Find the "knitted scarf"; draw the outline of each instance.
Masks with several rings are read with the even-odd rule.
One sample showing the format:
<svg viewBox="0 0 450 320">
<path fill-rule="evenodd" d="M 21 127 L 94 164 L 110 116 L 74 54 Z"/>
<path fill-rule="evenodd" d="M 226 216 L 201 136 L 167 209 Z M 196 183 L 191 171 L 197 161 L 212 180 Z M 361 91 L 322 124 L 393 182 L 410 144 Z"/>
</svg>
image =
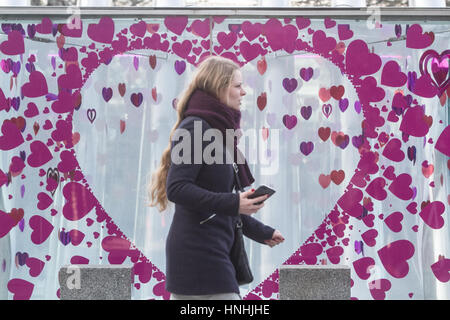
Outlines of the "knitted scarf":
<svg viewBox="0 0 450 320">
<path fill-rule="evenodd" d="M 232 108 L 222 103 L 216 98 L 202 90 L 198 89 L 191 95 L 190 101 L 189 99 L 184 115 L 185 117 L 190 116 L 198 116 L 204 120 L 213 128 L 217 129 L 221 132 L 224 139 L 223 144 L 226 145 L 226 129 L 232 129 L 236 130 L 240 128 L 241 111 Z M 237 147 L 238 141 L 237 136 L 234 139 L 234 162 L 237 164 L 238 168 L 239 177 L 242 187 L 250 186 L 255 181 L 250 171 L 247 161 L 241 152 Z M 240 159 L 244 159 L 243 164 L 237 163 L 238 155 Z"/>
</svg>

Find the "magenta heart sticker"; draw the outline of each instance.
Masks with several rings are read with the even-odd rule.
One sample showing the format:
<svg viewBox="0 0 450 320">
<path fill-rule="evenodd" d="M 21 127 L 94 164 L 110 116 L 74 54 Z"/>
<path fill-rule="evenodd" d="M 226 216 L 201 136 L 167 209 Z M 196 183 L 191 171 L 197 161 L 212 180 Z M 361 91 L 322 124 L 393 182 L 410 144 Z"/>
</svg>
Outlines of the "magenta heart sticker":
<svg viewBox="0 0 450 320">
<path fill-rule="evenodd" d="M 31 151 L 27 159 L 27 163 L 32 167 L 40 167 L 48 162 L 53 158 L 52 154 L 46 145 L 40 141 L 33 141 L 30 145 L 30 151 Z"/>
<path fill-rule="evenodd" d="M 361 237 L 366 245 L 370 247 L 372 247 L 376 245 L 376 238 L 378 235 L 378 234 L 377 230 L 373 229 L 370 229 L 361 234 Z"/>
<path fill-rule="evenodd" d="M 41 72 L 37 71 L 33 71 L 32 73 L 31 71 L 29 78 L 29 82 L 24 84 L 22 87 L 22 94 L 27 97 L 39 97 L 47 94 L 48 93 L 47 82 L 44 75 Z"/>
<path fill-rule="evenodd" d="M 1 127 L 1 133 L 3 134 L 0 138 L 0 150 L 10 150 L 15 148 L 22 144 L 24 141 L 23 137 L 19 129 L 15 124 L 10 121 L 4 121 Z"/>
<path fill-rule="evenodd" d="M 390 229 L 394 232 L 396 233 L 401 231 L 402 230 L 402 226 L 401 222 L 403 219 L 403 214 L 400 212 L 394 212 L 384 219 L 384 221 L 389 228 Z"/>
<path fill-rule="evenodd" d="M 100 17 L 99 23 L 96 24 L 94 23 L 89 24 L 87 31 L 87 35 L 93 40 L 97 42 L 109 44 L 112 42 L 114 35 L 114 22 L 112 18 L 106 16 Z"/>
<path fill-rule="evenodd" d="M 22 279 L 20 279 L 14 278 L 16 279 L 11 279 L 8 283 L 7 287 L 9 292 L 13 293 L 13 300 L 29 300 L 31 296 L 34 289 L 34 284 Z"/>
<path fill-rule="evenodd" d="M 26 263 L 26 264 L 29 268 L 29 272 L 30 276 L 34 277 L 38 277 L 41 273 L 45 265 L 45 262 L 44 262 L 39 259 L 30 257 L 31 258 L 27 258 Z"/>
<path fill-rule="evenodd" d="M 186 16 L 169 16 L 164 19 L 164 23 L 168 30 L 180 36 L 186 27 L 188 22 L 188 17 Z"/>
<path fill-rule="evenodd" d="M 386 297 L 386 292 L 390 290 L 391 288 L 391 283 L 389 280 L 385 279 L 378 279 L 370 282 L 368 284 L 369 289 L 372 296 L 374 300 L 384 300 Z"/>
<path fill-rule="evenodd" d="M 87 190 L 85 186 L 79 183 L 75 182 L 68 182 L 63 188 L 63 194 L 66 200 L 66 202 L 63 208 L 63 214 L 65 218 L 71 221 L 78 221 L 86 215 L 91 211 L 95 204 L 95 199 L 92 194 Z M 77 199 L 82 199 L 85 201 L 77 201 Z"/>
<path fill-rule="evenodd" d="M 378 255 L 384 267 L 389 274 L 395 278 L 403 278 L 407 275 L 409 271 L 409 267 L 408 260 L 411 259 L 415 252 L 414 245 L 410 241 L 406 240 L 397 240 L 387 245 L 378 251 Z"/>
<path fill-rule="evenodd" d="M 47 240 L 54 228 L 52 224 L 49 221 L 42 217 L 38 215 L 35 215 L 30 218 L 29 223 L 30 228 L 34 231 L 31 234 L 31 240 L 33 243 L 38 245 L 43 243 L 43 242 Z"/>
<path fill-rule="evenodd" d="M 419 214 L 419 215 L 428 226 L 434 229 L 439 229 L 443 227 L 444 225 L 444 220 L 442 216 L 444 214 L 445 210 L 445 206 L 442 202 L 438 201 L 433 201 L 433 202 L 429 204 L 424 208 L 422 210 Z"/>
<path fill-rule="evenodd" d="M 0 51 L 4 54 L 9 55 L 13 55 L 22 54 L 25 52 L 24 39 L 22 35 L 19 31 L 15 30 L 12 30 L 12 31 L 8 33 L 7 40 L 3 41 L 0 45 Z"/>
<path fill-rule="evenodd" d="M 374 267 L 375 266 L 375 262 L 373 258 L 369 257 L 363 257 L 353 262 L 353 266 L 355 271 L 360 279 L 365 280 L 369 278 L 371 274 L 370 269 Z"/>
</svg>

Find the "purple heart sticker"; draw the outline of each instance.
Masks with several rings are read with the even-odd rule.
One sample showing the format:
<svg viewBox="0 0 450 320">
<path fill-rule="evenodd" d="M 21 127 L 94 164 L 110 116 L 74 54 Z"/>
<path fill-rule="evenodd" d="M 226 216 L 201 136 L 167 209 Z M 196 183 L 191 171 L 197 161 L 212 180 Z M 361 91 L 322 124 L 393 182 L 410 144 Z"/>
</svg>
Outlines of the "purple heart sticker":
<svg viewBox="0 0 450 320">
<path fill-rule="evenodd" d="M 313 151 L 314 147 L 314 146 L 313 142 L 309 141 L 311 142 L 302 142 L 300 145 L 300 151 L 306 156 L 307 156 Z"/>
<path fill-rule="evenodd" d="M 297 122 L 297 117 L 295 115 L 289 116 L 291 115 L 284 115 L 282 120 L 284 125 L 286 126 L 286 128 L 290 130 L 296 126 Z"/>
<path fill-rule="evenodd" d="M 112 98 L 113 92 L 112 88 L 108 88 L 104 87 L 102 90 L 102 95 L 105 101 L 107 102 Z"/>
<path fill-rule="evenodd" d="M 298 83 L 296 79 L 294 78 L 288 79 L 290 78 L 284 78 L 282 84 L 284 88 L 284 89 L 290 93 L 294 91 L 297 87 Z"/>
<path fill-rule="evenodd" d="M 71 240 L 70 233 L 63 230 L 59 233 L 59 239 L 64 246 L 65 246 L 71 242 Z"/>
<path fill-rule="evenodd" d="M 300 77 L 305 81 L 309 81 L 313 76 L 313 74 L 314 72 L 312 67 L 308 67 L 310 68 L 301 68 L 300 71 Z"/>
<path fill-rule="evenodd" d="M 340 99 L 339 102 L 339 107 L 342 112 L 345 112 L 349 104 L 349 102 L 347 98 L 343 98 L 345 99 Z"/>
<path fill-rule="evenodd" d="M 360 114 L 362 107 L 360 101 L 355 101 L 354 105 L 355 111 L 359 114 Z"/>
<path fill-rule="evenodd" d="M 301 114 L 304 119 L 307 120 L 311 117 L 312 111 L 312 107 L 310 106 L 304 106 L 302 107 L 301 108 Z"/>
<path fill-rule="evenodd" d="M 142 93 L 138 92 L 140 93 L 133 93 L 130 98 L 132 103 L 135 107 L 139 107 L 141 104 L 143 100 L 143 96 Z"/>
<path fill-rule="evenodd" d="M 360 136 L 356 136 L 352 137 L 352 145 L 356 148 L 358 149 L 363 144 L 364 140 L 363 135 L 358 135 Z"/>
<path fill-rule="evenodd" d="M 186 62 L 183 60 L 177 60 L 174 65 L 175 67 L 175 71 L 176 71 L 178 75 L 180 75 L 185 71 L 186 67 Z"/>
<path fill-rule="evenodd" d="M 16 265 L 22 266 L 25 265 L 26 261 L 27 260 L 29 256 L 28 253 L 24 252 L 25 253 L 19 252 L 17 252 L 15 262 L 16 260 Z"/>
</svg>

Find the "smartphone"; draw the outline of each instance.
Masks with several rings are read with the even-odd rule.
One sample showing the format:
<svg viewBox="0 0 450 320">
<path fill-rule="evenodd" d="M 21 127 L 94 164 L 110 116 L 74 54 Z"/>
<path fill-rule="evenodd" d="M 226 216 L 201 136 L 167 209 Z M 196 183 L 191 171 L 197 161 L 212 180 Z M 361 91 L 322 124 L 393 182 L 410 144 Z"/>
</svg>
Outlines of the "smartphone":
<svg viewBox="0 0 450 320">
<path fill-rule="evenodd" d="M 269 197 L 273 195 L 275 192 L 276 191 L 264 185 L 262 185 L 256 189 L 254 193 L 247 197 L 250 199 L 252 199 L 268 194 L 269 196 Z M 254 204 L 259 205 L 266 200 L 264 199 L 264 201 L 256 203 Z"/>
</svg>

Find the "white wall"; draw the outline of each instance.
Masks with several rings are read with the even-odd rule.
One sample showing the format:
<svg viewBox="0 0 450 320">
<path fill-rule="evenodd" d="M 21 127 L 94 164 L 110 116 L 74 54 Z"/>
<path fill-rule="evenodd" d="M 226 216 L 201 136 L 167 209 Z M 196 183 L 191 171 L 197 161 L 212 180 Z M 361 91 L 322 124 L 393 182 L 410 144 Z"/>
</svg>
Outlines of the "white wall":
<svg viewBox="0 0 450 320">
<path fill-rule="evenodd" d="M 366 0 L 331 0 L 331 7 L 366 7 Z"/>
<path fill-rule="evenodd" d="M 446 7 L 446 1 L 444 0 L 409 0 L 408 3 L 410 7 Z"/>
<path fill-rule="evenodd" d="M 153 0 L 154 2 L 154 6 L 159 7 L 180 7 L 185 6 L 185 0 Z"/>
<path fill-rule="evenodd" d="M 29 6 L 30 4 L 30 0 L 0 0 L 0 6 Z"/>
</svg>

